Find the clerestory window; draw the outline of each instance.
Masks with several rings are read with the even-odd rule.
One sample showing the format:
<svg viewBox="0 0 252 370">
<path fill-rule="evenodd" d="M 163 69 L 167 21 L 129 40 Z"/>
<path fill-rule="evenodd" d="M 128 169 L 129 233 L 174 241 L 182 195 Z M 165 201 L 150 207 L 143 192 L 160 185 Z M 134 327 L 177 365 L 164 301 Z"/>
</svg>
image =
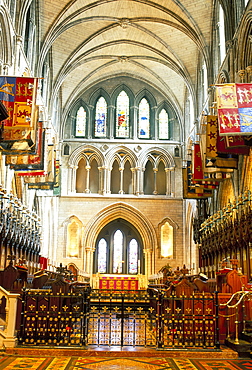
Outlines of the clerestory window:
<svg viewBox="0 0 252 370">
<path fill-rule="evenodd" d="M 101 96 L 98 100 L 96 104 L 95 115 L 95 137 L 99 138 L 100 137 L 106 137 L 106 132 L 107 112 L 107 104 L 105 98 Z"/>
<path fill-rule="evenodd" d="M 167 112 L 166 109 L 163 108 L 160 112 L 158 117 L 159 127 L 159 139 L 169 139 L 169 117 Z"/>
<path fill-rule="evenodd" d="M 78 110 L 77 112 L 76 119 L 76 127 L 75 136 L 78 137 L 83 137 L 85 136 L 86 122 L 86 112 L 82 105 Z"/>
<path fill-rule="evenodd" d="M 126 92 L 124 91 L 125 90 L 121 91 L 117 98 L 116 105 L 116 137 L 119 138 L 128 138 L 129 136 L 129 98 Z"/>
<path fill-rule="evenodd" d="M 139 106 L 139 110 L 138 129 L 138 138 L 142 138 L 149 139 L 150 137 L 150 107 L 148 102 L 146 98 L 144 98 L 140 101 Z"/>
</svg>

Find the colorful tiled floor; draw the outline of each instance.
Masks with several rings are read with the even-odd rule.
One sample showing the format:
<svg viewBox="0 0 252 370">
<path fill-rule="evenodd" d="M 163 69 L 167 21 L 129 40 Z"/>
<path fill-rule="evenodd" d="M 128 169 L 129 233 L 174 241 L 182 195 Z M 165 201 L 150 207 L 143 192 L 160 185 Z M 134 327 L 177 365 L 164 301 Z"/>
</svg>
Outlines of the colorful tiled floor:
<svg viewBox="0 0 252 370">
<path fill-rule="evenodd" d="M 159 357 L 161 358 L 147 357 L 132 358 L 128 357 L 124 358 L 98 357 L 69 357 L 61 356 L 57 357 L 37 356 L 18 356 L 2 355 L 0 358 L 0 370 L 15 370 L 19 369 L 40 370 L 125 370 L 159 370 L 163 369 L 178 370 L 240 370 L 252 370 L 252 359 L 188 359 Z"/>
</svg>

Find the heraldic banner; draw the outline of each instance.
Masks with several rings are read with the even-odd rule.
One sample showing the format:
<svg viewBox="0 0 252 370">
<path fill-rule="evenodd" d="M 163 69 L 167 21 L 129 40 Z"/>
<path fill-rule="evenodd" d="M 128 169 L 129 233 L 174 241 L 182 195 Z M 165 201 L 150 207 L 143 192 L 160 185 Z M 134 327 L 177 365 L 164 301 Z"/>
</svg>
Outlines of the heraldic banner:
<svg viewBox="0 0 252 370">
<path fill-rule="evenodd" d="M 4 124 L 1 141 L 15 142 L 16 141 L 29 140 L 29 147 L 34 143 L 33 137 L 36 130 L 37 117 L 36 116 L 36 107 L 37 85 L 38 79 L 31 77 L 22 77 L 0 76 L 0 99 L 6 108 L 8 113 L 8 118 L 4 120 Z"/>
<path fill-rule="evenodd" d="M 252 135 L 252 84 L 250 83 L 245 84 L 237 83 L 229 83 L 227 84 L 222 84 L 216 85 L 216 94 L 218 114 L 219 128 L 219 135 Z"/>
</svg>

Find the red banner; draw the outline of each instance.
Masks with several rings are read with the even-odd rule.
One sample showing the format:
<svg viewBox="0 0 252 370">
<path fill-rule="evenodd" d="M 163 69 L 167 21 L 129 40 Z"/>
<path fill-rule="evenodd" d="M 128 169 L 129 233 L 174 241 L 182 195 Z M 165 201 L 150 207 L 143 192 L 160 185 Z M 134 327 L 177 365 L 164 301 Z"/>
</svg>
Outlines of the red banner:
<svg viewBox="0 0 252 370">
<path fill-rule="evenodd" d="M 218 112 L 219 130 L 219 135 L 248 135 L 252 133 L 252 84 L 239 84 L 231 83 L 229 84 L 224 84 L 216 85 L 216 95 Z"/>
</svg>

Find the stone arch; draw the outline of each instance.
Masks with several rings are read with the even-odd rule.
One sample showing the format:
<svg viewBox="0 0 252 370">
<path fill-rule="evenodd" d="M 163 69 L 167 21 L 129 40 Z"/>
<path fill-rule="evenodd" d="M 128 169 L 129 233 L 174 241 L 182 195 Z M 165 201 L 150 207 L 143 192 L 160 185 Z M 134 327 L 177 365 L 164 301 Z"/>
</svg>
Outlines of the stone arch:
<svg viewBox="0 0 252 370">
<path fill-rule="evenodd" d="M 102 210 L 92 219 L 91 219 L 86 228 L 83 243 L 86 247 L 86 249 L 92 253 L 95 251 L 95 245 L 97 236 L 104 227 L 109 223 L 119 218 L 124 219 L 135 227 L 139 234 L 142 239 L 143 245 L 143 251 L 145 254 L 145 270 L 147 275 L 151 275 L 154 271 L 153 262 L 155 258 L 151 256 L 154 254 L 158 244 L 157 239 L 156 232 L 153 226 L 143 213 L 142 213 L 134 207 L 128 204 L 122 202 L 118 202 L 110 205 Z M 90 262 L 91 260 L 91 254 L 86 257 L 88 266 L 91 266 Z"/>
<path fill-rule="evenodd" d="M 82 145 L 73 151 L 69 157 L 68 164 L 68 191 L 76 193 L 76 185 L 77 171 L 80 160 L 84 158 L 88 172 L 91 168 L 91 164 L 94 159 L 97 163 L 97 167 L 100 172 L 99 177 L 99 187 L 98 191 L 99 193 L 103 191 L 104 184 L 104 174 L 102 170 L 104 171 L 104 157 L 100 150 L 91 145 Z M 89 184 L 86 184 L 89 186 L 85 190 L 86 193 L 90 193 Z"/>
<path fill-rule="evenodd" d="M 162 160 L 166 168 L 170 169 L 174 169 L 175 168 L 175 164 L 173 156 L 166 150 L 162 148 L 152 147 L 153 148 L 149 148 L 141 153 L 141 154 L 138 161 L 137 166 L 141 168 L 144 168 L 148 160 L 152 160 L 150 161 L 157 167 L 160 161 L 161 160 Z"/>
<path fill-rule="evenodd" d="M 116 158 L 118 162 L 118 163 L 123 164 L 128 160 L 130 162 L 131 166 L 132 167 L 136 167 L 137 158 L 135 154 L 131 150 L 126 147 L 122 146 L 118 146 L 118 147 L 113 148 L 109 151 L 108 152 L 106 156 L 106 160 L 107 168 L 112 168 L 113 163 Z"/>
<path fill-rule="evenodd" d="M 9 67 L 12 63 L 12 49 L 13 51 L 11 31 L 9 26 L 8 17 L 6 13 L 6 9 L 5 8 L 1 6 L 0 9 L 0 25 L 1 37 L 0 41 L 1 49 L 1 57 L 3 65 L 9 65 Z"/>
<path fill-rule="evenodd" d="M 129 98 L 129 102 L 130 108 L 134 103 L 134 95 L 131 89 L 125 84 L 121 84 L 115 88 L 112 94 L 111 99 L 111 104 L 115 106 L 116 106 L 116 101 L 119 93 L 124 90 L 127 94 Z"/>
<path fill-rule="evenodd" d="M 103 166 L 104 164 L 104 157 L 100 150 L 95 147 L 91 145 L 82 145 L 73 151 L 73 152 L 70 156 L 68 161 L 68 165 L 69 167 L 74 166 L 78 166 L 78 163 L 80 159 L 84 157 L 88 157 L 90 162 L 94 157 L 96 159 L 99 166 Z"/>
<path fill-rule="evenodd" d="M 247 66 L 251 66 L 252 50 L 251 36 L 252 30 L 252 11 L 248 11 L 250 12 L 247 12 L 245 17 L 241 25 L 241 31 L 238 38 L 236 43 L 237 47 L 236 56 L 237 54 L 237 70 L 245 70 Z M 243 51 L 246 50 L 246 52 Z"/>
</svg>

